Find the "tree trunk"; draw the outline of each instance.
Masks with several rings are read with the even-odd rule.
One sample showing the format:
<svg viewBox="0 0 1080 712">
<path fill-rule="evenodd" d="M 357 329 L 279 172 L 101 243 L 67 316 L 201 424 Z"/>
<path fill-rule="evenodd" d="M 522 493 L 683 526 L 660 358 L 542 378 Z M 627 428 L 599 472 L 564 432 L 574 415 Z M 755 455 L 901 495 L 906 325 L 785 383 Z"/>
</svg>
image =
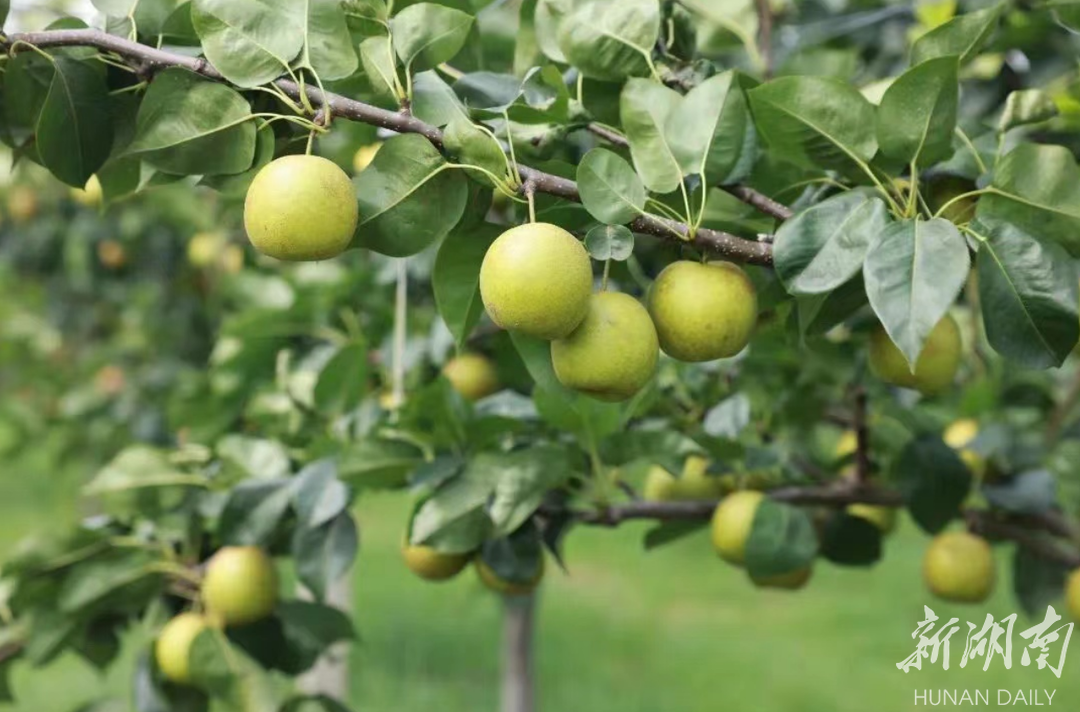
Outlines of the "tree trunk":
<svg viewBox="0 0 1080 712">
<path fill-rule="evenodd" d="M 533 661 L 533 638 L 535 618 L 536 597 L 535 593 L 524 596 L 504 596 L 502 696 L 501 712 L 535 712 L 535 697 Z"/>
<path fill-rule="evenodd" d="M 334 646 L 318 661 L 316 665 L 298 680 L 299 689 L 306 694 L 322 694 L 347 704 L 349 691 L 348 641 Z M 347 573 L 331 586 L 327 595 L 326 603 L 348 614 L 352 613 L 352 575 Z M 312 600 L 312 595 L 300 585 L 297 592 L 299 597 L 305 600 Z"/>
</svg>

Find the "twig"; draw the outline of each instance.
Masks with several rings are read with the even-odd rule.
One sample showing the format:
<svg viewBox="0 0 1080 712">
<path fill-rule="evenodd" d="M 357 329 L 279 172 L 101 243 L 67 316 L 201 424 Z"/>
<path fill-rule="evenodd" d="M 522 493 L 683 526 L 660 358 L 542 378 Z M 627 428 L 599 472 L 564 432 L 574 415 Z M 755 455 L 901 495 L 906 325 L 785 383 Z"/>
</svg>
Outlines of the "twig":
<svg viewBox="0 0 1080 712">
<path fill-rule="evenodd" d="M 42 48 L 77 46 L 95 47 L 141 63 L 148 73 L 172 67 L 182 67 L 213 80 L 224 81 L 224 77 L 204 59 L 175 54 L 93 30 L 51 30 L 39 32 L 13 34 L 2 44 L 5 51 L 16 43 L 26 43 Z M 327 107 L 333 116 L 361 122 L 403 133 L 418 133 L 438 147 L 442 148 L 442 132 L 438 127 L 427 124 L 413 116 L 383 109 L 309 86 L 302 89 L 292 80 L 279 79 L 274 84 L 289 97 L 298 100 L 304 93 L 315 107 Z M 744 239 L 722 231 L 700 228 L 691 242 L 699 250 L 717 254 L 730 260 L 765 266 L 772 265 L 772 248 L 769 244 Z M 537 191 L 580 203 L 576 182 L 521 165 L 521 179 L 534 181 Z M 689 237 L 690 229 L 687 225 L 651 216 L 642 216 L 629 225 L 635 232 L 671 239 L 679 235 Z"/>
</svg>

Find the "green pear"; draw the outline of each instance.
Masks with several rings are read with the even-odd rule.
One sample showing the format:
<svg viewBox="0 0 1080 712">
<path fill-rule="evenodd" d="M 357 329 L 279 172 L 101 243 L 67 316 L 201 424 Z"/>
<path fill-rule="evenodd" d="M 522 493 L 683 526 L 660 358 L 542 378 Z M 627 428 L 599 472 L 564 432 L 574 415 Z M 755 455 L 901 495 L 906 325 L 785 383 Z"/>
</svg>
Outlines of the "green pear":
<svg viewBox="0 0 1080 712">
<path fill-rule="evenodd" d="M 328 259 L 337 256 L 349 246 L 358 222 L 358 205 L 353 186 L 347 174 L 331 161 L 321 157 L 305 155 L 290 155 L 272 161 L 258 172 L 248 189 L 244 211 L 244 223 L 250 241 L 261 253 L 284 261 L 308 261 Z"/>
<path fill-rule="evenodd" d="M 952 316 L 946 315 L 932 330 L 916 362 L 913 373 L 902 353 L 892 341 L 883 327 L 878 326 L 870 338 L 870 365 L 875 374 L 885 382 L 898 386 L 917 390 L 926 395 L 938 393 L 953 383 L 961 359 L 961 339 L 958 326 Z"/>
<path fill-rule="evenodd" d="M 476 401 L 486 397 L 500 390 L 500 383 L 495 367 L 490 360 L 481 355 L 472 353 L 464 353 L 452 359 L 445 364 L 442 370 L 443 375 L 463 398 L 470 401 Z"/>
<path fill-rule="evenodd" d="M 623 401 L 634 395 L 653 377 L 659 356 L 659 348 L 655 329 L 646 309 L 633 297 L 621 293 L 603 292 L 592 296 L 585 320 L 568 338 L 551 342 L 551 357 L 556 376 L 563 385 L 598 399 L 608 401 Z"/>
<path fill-rule="evenodd" d="M 732 263 L 720 262 L 705 264 L 681 260 L 666 267 L 652 285 L 649 296 L 649 310 L 655 324 L 661 347 L 666 354 L 681 361 L 700 362 L 733 356 L 741 351 L 748 343 L 757 319 L 757 300 L 755 288 L 745 272 Z"/>
<path fill-rule="evenodd" d="M 511 228 L 498 237 L 486 252 L 480 271 L 480 291 L 485 308 L 493 321 L 500 327 L 545 340 L 564 338 L 576 329 L 588 312 L 593 280 L 591 260 L 582 243 L 570 233 L 557 226 L 544 223 L 530 223 Z"/>
<path fill-rule="evenodd" d="M 158 667 L 165 678 L 176 684 L 191 684 L 190 657 L 191 647 L 198 635 L 209 627 L 205 617 L 193 612 L 186 612 L 178 615 L 166 623 L 154 644 L 155 657 Z"/>
<path fill-rule="evenodd" d="M 258 621 L 270 615 L 276 606 L 278 598 L 278 577 L 272 560 L 260 547 L 223 547 L 207 563 L 201 591 L 206 613 L 211 620 L 225 626 L 244 625 Z"/>
</svg>

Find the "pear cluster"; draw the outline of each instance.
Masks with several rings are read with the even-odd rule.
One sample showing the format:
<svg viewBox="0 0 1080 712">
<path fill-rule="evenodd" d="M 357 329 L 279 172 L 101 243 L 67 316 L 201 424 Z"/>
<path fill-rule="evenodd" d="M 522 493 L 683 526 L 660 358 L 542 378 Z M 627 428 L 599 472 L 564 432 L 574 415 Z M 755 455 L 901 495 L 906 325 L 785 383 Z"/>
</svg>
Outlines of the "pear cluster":
<svg viewBox="0 0 1080 712">
<path fill-rule="evenodd" d="M 187 685 L 193 682 L 190 662 L 193 645 L 203 631 L 219 628 L 248 625 L 263 620 L 272 614 L 278 602 L 278 576 L 272 560 L 266 552 L 256 547 L 227 547 L 220 550 L 207 562 L 200 586 L 201 611 L 186 611 L 169 620 L 159 634 L 154 647 L 155 659 L 158 668 L 166 679 L 176 684 Z"/>
<path fill-rule="evenodd" d="M 624 293 L 593 291 L 593 271 L 588 253 L 578 239 L 558 226 L 538 222 L 510 228 L 495 240 L 486 254 L 480 271 L 480 291 L 487 313 L 499 327 L 550 342 L 551 361 L 556 377 L 565 386 L 602 401 L 617 402 L 631 398 L 653 378 L 661 350 L 680 361 L 706 361 L 735 355 L 747 345 L 757 318 L 756 292 L 748 277 L 736 265 L 677 262 L 664 269 L 652 287 L 646 305 Z"/>
<path fill-rule="evenodd" d="M 747 547 L 758 511 L 766 495 L 759 491 L 742 490 L 725 497 L 715 509 L 711 522 L 711 538 L 713 546 L 719 557 L 733 566 L 745 567 L 747 560 Z M 749 577 L 753 584 L 761 588 L 774 588 L 796 590 L 805 587 L 812 575 L 812 568 L 807 566 L 771 576 L 763 576 L 748 572 Z"/>
</svg>

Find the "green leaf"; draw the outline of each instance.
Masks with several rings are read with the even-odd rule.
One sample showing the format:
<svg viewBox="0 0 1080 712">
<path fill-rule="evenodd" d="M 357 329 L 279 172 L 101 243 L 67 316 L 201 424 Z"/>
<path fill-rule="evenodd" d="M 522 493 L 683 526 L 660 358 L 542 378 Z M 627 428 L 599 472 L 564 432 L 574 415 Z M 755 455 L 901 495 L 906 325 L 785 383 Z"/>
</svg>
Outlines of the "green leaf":
<svg viewBox="0 0 1080 712">
<path fill-rule="evenodd" d="M 1025 471 L 999 481 L 985 483 L 981 489 L 983 494 L 990 505 L 1003 511 L 1023 515 L 1045 515 L 1056 507 L 1058 494 L 1058 479 L 1050 470 L 1041 468 Z"/>
<path fill-rule="evenodd" d="M 497 474 L 497 467 L 489 463 L 501 457 L 493 454 L 481 454 L 468 463 L 464 472 L 459 476 L 444 483 L 416 509 L 411 523 L 409 541 L 415 544 L 432 544 L 437 538 L 444 553 L 464 553 L 474 549 L 480 535 L 485 534 L 490 527 L 490 520 L 485 513 L 485 507 L 495 488 L 493 477 Z M 455 531 L 455 535 L 451 540 L 444 535 L 447 530 Z"/>
<path fill-rule="evenodd" d="M 1080 339 L 1080 316 L 1078 312 L 1078 285 L 1074 264 L 1062 247 L 1054 242 L 1040 240 L 1020 227 L 1004 222 L 994 222 L 978 227 L 987 239 L 980 244 L 977 259 L 979 299 L 987 336 L 991 346 L 1000 354 L 1029 368 L 1060 367 Z"/>
<path fill-rule="evenodd" d="M 139 3 L 139 0 L 91 0 L 92 5 L 100 12 L 106 15 L 116 17 L 126 17 L 132 14 Z"/>
<path fill-rule="evenodd" d="M 776 273 L 790 294 L 807 295 L 828 293 L 844 284 L 861 270 L 870 241 L 888 227 L 888 213 L 883 201 L 866 192 L 850 191 L 830 198 L 797 214 L 782 224 L 775 234 L 774 251 Z"/>
<path fill-rule="evenodd" d="M 57 178 L 71 186 L 82 188 L 90 177 L 103 165 L 109 156 L 113 140 L 107 89 L 103 75 L 94 66 L 63 56 L 55 57 L 52 80 L 42 105 L 36 128 L 36 147 L 41 161 Z"/>
<path fill-rule="evenodd" d="M 416 117 L 432 125 L 441 127 L 447 125 L 456 118 L 468 119 L 468 112 L 452 89 L 433 69 L 413 75 L 413 112 Z"/>
<path fill-rule="evenodd" d="M 368 349 L 366 343 L 354 342 L 342 346 L 326 364 L 322 369 L 314 388 L 314 402 L 317 409 L 324 413 L 343 413 L 351 410 L 357 406 L 368 391 Z"/>
<path fill-rule="evenodd" d="M 192 9 L 193 24 L 202 42 L 203 52 L 212 65 L 233 84 L 246 88 L 265 84 L 281 76 L 305 46 L 306 19 L 304 15 L 305 5 L 291 0 L 193 0 Z"/>
<path fill-rule="evenodd" d="M 1004 132 L 1016 127 L 1029 124 L 1044 122 L 1058 115 L 1058 109 L 1052 97 L 1045 91 L 1041 89 L 1014 90 L 1007 96 L 1003 110 L 998 122 L 998 132 Z"/>
<path fill-rule="evenodd" d="M 976 215 L 984 223 L 1009 222 L 1033 235 L 1058 241 L 1074 256 L 1080 255 L 1080 171 L 1070 150 L 1062 146 L 1021 143 L 1005 156 L 995 170 L 990 192 L 979 199 Z"/>
<path fill-rule="evenodd" d="M 938 436 L 924 436 L 913 440 L 902 451 L 894 466 L 894 474 L 912 517 L 920 527 L 930 534 L 937 534 L 951 521 L 960 516 L 960 508 L 967 496 L 971 486 L 971 474 L 954 450 L 947 446 Z"/>
<path fill-rule="evenodd" d="M 369 438 L 352 443 L 341 450 L 338 465 L 340 478 L 356 489 L 371 488 L 399 487 L 405 484 L 407 474 L 423 463 L 423 455 L 417 447 L 401 441 Z"/>
<path fill-rule="evenodd" d="M 734 69 L 712 77 L 697 85 L 684 97 L 681 107 L 671 115 L 665 129 L 670 144 L 684 175 L 702 175 L 709 185 L 720 185 L 734 182 L 742 178 L 752 165 L 756 151 L 756 132 L 750 116 L 745 94 L 739 84 L 738 76 Z"/>
<path fill-rule="evenodd" d="M 821 335 L 850 317 L 867 303 L 864 283 L 861 274 L 857 273 L 853 278 L 832 292 L 796 297 L 797 319 L 799 331 L 802 337 Z"/>
<path fill-rule="evenodd" d="M 743 393 L 736 393 L 722 401 L 708 410 L 702 423 L 702 428 L 707 435 L 735 440 L 751 422 L 751 405 L 749 397 Z"/>
<path fill-rule="evenodd" d="M 463 47 L 474 22 L 474 17 L 468 13 L 449 7 L 432 3 L 418 3 L 407 7 L 396 14 L 390 23 L 394 49 L 406 68 L 427 69 L 452 59 Z"/>
<path fill-rule="evenodd" d="M 136 597 L 145 601 L 161 588 L 163 581 L 162 575 L 149 569 L 147 555 L 141 551 L 136 553 L 105 557 L 82 563 L 75 567 L 65 580 L 57 601 L 60 610 L 69 616 L 90 606 L 102 603 L 105 599 L 120 593 L 134 593 L 131 587 L 140 585 L 142 593 Z"/>
<path fill-rule="evenodd" d="M 852 172 L 856 163 L 870 161 L 876 152 L 875 109 L 859 91 L 846 82 L 828 78 L 791 76 L 779 78 L 749 90 L 750 104 L 759 134 L 774 152 L 787 160 L 805 166 Z"/>
<path fill-rule="evenodd" d="M 864 518 L 851 515 L 843 511 L 833 512 L 826 525 L 822 538 L 822 555 L 827 559 L 840 565 L 849 566 L 870 566 L 880 560 L 882 552 L 882 532 L 871 522 Z"/>
<path fill-rule="evenodd" d="M 956 56 L 945 56 L 928 60 L 909 69 L 892 83 L 883 96 L 877 112 L 877 140 L 883 154 L 904 164 L 915 163 L 920 166 L 929 166 L 952 156 L 959 95 L 958 64 Z"/>
<path fill-rule="evenodd" d="M 354 639 L 355 635 L 352 623 L 348 616 L 336 608 L 317 603 L 297 600 L 279 602 L 275 614 L 281 622 L 284 636 L 291 650 L 308 668 L 335 643 Z"/>
<path fill-rule="evenodd" d="M 546 390 L 562 396 L 568 396 L 571 392 L 558 381 L 552 365 L 550 351 L 550 342 L 515 331 L 509 331 L 510 338 L 530 375 L 538 386 Z"/>
<path fill-rule="evenodd" d="M 10 0 L 0 0 L 0 29 L 6 21 L 10 10 Z M 0 682 L 0 690 L 5 689 L 4 683 Z M 0 677 L 0 681 L 4 678 Z M 0 699 L 4 699 L 1 695 Z"/>
<path fill-rule="evenodd" d="M 582 4 L 563 18 L 559 26 L 557 42 L 567 62 L 577 68 L 586 76 L 598 79 L 618 81 L 630 76 L 640 76 L 649 73 L 649 63 L 647 59 L 659 37 L 661 20 L 658 0 L 592 0 Z"/>
<path fill-rule="evenodd" d="M 292 501 L 293 481 L 288 479 L 252 479 L 240 483 L 230 491 L 218 523 L 218 536 L 226 545 L 247 546 L 266 546 L 273 541 Z"/>
<path fill-rule="evenodd" d="M 135 139 L 127 150 L 127 155 L 136 155 L 151 166 L 167 173 L 182 175 L 236 174 L 245 171 L 253 164 L 256 142 L 256 129 L 248 103 L 240 94 L 220 83 L 207 81 L 184 69 L 168 69 L 158 75 L 148 90 L 138 113 Z"/>
<path fill-rule="evenodd" d="M 961 65 L 975 57 L 986 43 L 995 29 L 1005 4 L 1000 3 L 991 8 L 960 15 L 921 36 L 913 45 L 912 50 L 911 65 L 918 65 L 930 59 L 947 56 L 959 56 Z"/>
<path fill-rule="evenodd" d="M 778 576 L 802 569 L 812 564 L 818 550 L 817 536 L 810 516 L 803 510 L 787 504 L 765 499 L 757 509 L 746 546 L 746 568 L 753 577 Z"/>
<path fill-rule="evenodd" d="M 291 466 L 288 453 L 283 444 L 275 440 L 254 438 L 235 434 L 224 436 L 216 445 L 217 455 L 228 465 L 238 469 L 246 477 L 277 479 L 288 477 L 291 472 Z"/>
<path fill-rule="evenodd" d="M 891 339 L 904 355 L 913 368 L 928 336 L 948 310 L 966 281 L 970 268 L 970 259 L 966 241 L 953 224 L 941 217 L 929 221 L 911 220 L 895 223 L 879 233 L 871 243 L 864 265 L 865 288 L 871 305 Z"/>
<path fill-rule="evenodd" d="M 515 74 L 522 75 L 530 68 L 539 63 L 542 57 L 537 34 L 535 18 L 538 0 L 523 0 L 518 12 L 518 30 L 515 45 L 514 58 L 512 67 Z"/>
<path fill-rule="evenodd" d="M 630 222 L 644 213 L 647 194 L 644 186 L 632 167 L 619 155 L 602 148 L 596 148 L 585 154 L 577 168 L 577 180 L 582 203 L 592 216 L 602 223 L 613 225 L 619 225 Z"/>
<path fill-rule="evenodd" d="M 453 118 L 445 128 L 443 137 L 445 146 L 451 155 L 457 157 L 457 163 L 478 166 L 504 180 L 507 176 L 509 167 L 507 158 L 496 138 L 483 130 L 467 118 Z M 492 181 L 486 174 L 470 173 L 485 185 L 491 185 Z"/>
<path fill-rule="evenodd" d="M 1070 569 L 1058 561 L 1045 558 L 1026 546 L 1016 546 L 1013 558 L 1013 590 L 1025 613 L 1034 617 L 1044 615 L 1048 606 L 1058 604 L 1066 588 L 1066 582 L 1070 573 Z"/>
<path fill-rule="evenodd" d="M 488 514 L 495 525 L 494 536 L 506 536 L 518 530 L 540 505 L 547 492 L 568 482 L 575 472 L 566 448 L 555 446 L 539 446 L 503 455 L 479 456 L 471 467 L 489 467 L 490 473 L 483 476 L 495 482 L 494 495 L 488 507 Z"/>
<path fill-rule="evenodd" d="M 301 470 L 297 475 L 293 495 L 293 503 L 301 525 L 311 528 L 319 527 L 334 518 L 347 509 L 351 499 L 349 488 L 338 479 L 336 462 L 331 459 L 323 459 L 312 463 Z"/>
<path fill-rule="evenodd" d="M 633 253 L 635 241 L 634 234 L 626 227 L 622 225 L 601 225 L 590 230 L 585 239 L 585 245 L 591 257 L 596 260 L 601 261 L 611 260 L 619 262 L 628 260 Z"/>
<path fill-rule="evenodd" d="M 564 64 L 568 62 L 559 45 L 558 35 L 559 28 L 565 15 L 573 10 L 573 3 L 569 0 L 538 0 L 534 16 L 537 41 L 539 48 L 546 57 L 552 61 Z"/>
<path fill-rule="evenodd" d="M 630 144 L 631 154 L 637 172 L 648 189 L 658 193 L 668 193 L 677 189 L 682 181 L 683 173 L 665 129 L 672 115 L 681 108 L 682 98 L 677 92 L 653 80 L 634 78 L 626 82 L 620 97 L 620 112 L 621 122 Z"/>
<path fill-rule="evenodd" d="M 298 578 L 312 593 L 316 600 L 323 601 L 330 586 L 348 570 L 354 561 L 359 545 L 359 536 L 356 524 L 349 512 L 345 510 L 329 521 L 317 527 L 299 527 L 294 537 L 292 551 L 296 564 Z"/>
<path fill-rule="evenodd" d="M 215 701 L 228 709 L 247 710 L 268 710 L 274 707 L 273 691 L 260 667 L 239 648 L 231 644 L 221 629 L 209 628 L 198 634 L 192 643 L 189 653 L 189 669 L 193 685 L 211 694 Z"/>
<path fill-rule="evenodd" d="M 500 579 L 514 583 L 527 585 L 535 581 L 543 565 L 543 553 L 541 537 L 536 527 L 530 524 L 503 538 L 496 538 L 485 541 L 478 556 Z"/>
<path fill-rule="evenodd" d="M 438 311 L 456 341 L 458 348 L 462 348 L 483 313 L 483 306 L 479 290 L 479 272 L 487 249 L 501 233 L 501 227 L 486 223 L 478 225 L 470 221 L 463 221 L 446 238 L 440 247 L 432 272 L 432 285 Z"/>
<path fill-rule="evenodd" d="M 393 99 L 397 97 L 396 65 L 389 38 L 383 35 L 366 38 L 359 46 L 360 57 L 364 72 L 373 91 L 379 96 L 385 99 Z"/>
<path fill-rule="evenodd" d="M 353 242 L 354 246 L 364 247 L 389 256 L 400 257 L 411 255 L 421 251 L 445 236 L 460 220 L 468 200 L 468 187 L 464 176 L 454 170 L 446 170 L 443 157 L 428 140 L 418 134 L 404 134 L 390 139 L 384 143 L 370 166 L 355 179 L 361 219 Z"/>
<path fill-rule="evenodd" d="M 348 77 L 358 70 L 359 62 L 347 24 L 344 10 L 340 0 L 303 0 L 302 5 L 304 11 L 302 15 L 304 44 L 300 59 L 300 66 L 310 68 L 324 81 L 342 79 Z"/>
<path fill-rule="evenodd" d="M 454 90 L 468 105 L 472 111 L 486 118 L 500 118 L 505 111 L 511 121 L 529 124 L 564 123 L 568 120 L 569 93 L 560 71 L 552 65 L 530 68 L 521 79 L 513 75 L 484 71 L 469 73 L 455 81 Z"/>
</svg>

